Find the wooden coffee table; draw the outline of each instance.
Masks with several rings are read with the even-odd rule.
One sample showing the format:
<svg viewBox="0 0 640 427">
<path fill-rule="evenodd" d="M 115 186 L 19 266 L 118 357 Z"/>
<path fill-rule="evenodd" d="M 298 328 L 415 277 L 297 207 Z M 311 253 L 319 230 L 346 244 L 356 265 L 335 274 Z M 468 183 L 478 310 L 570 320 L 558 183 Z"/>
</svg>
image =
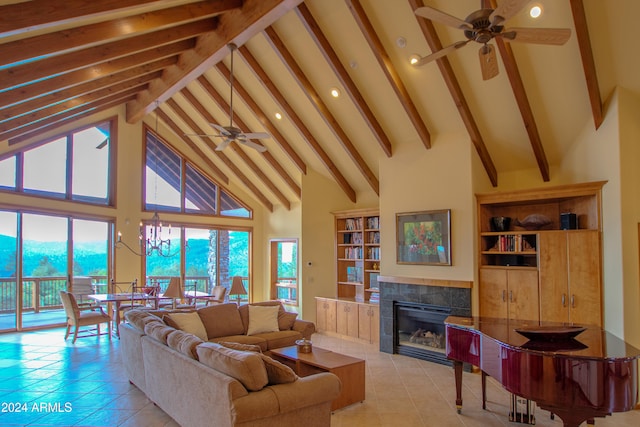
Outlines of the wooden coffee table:
<svg viewBox="0 0 640 427">
<path fill-rule="evenodd" d="M 339 377 L 342 383 L 342 390 L 339 396 L 332 403 L 331 411 L 365 400 L 365 360 L 359 359 L 313 346 L 311 353 L 302 353 L 297 351 L 297 346 L 291 346 L 270 350 L 271 355 L 277 360 L 289 366 L 300 376 L 306 376 L 322 372 L 330 372 Z"/>
</svg>

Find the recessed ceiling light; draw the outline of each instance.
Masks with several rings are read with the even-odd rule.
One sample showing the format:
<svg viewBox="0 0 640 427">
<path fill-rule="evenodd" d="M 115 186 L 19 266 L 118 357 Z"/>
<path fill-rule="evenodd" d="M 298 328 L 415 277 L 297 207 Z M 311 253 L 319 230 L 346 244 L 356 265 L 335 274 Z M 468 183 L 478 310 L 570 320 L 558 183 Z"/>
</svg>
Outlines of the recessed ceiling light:
<svg viewBox="0 0 640 427">
<path fill-rule="evenodd" d="M 281 113 L 277 112 L 275 113 L 275 117 L 277 120 L 281 120 L 282 118 L 282 117 Z"/>
<path fill-rule="evenodd" d="M 533 18 L 539 18 L 542 14 L 542 7 L 539 5 L 537 4 L 530 8 L 529 15 Z"/>
<path fill-rule="evenodd" d="M 339 89 L 334 87 L 335 88 L 331 88 L 330 92 L 332 97 L 337 98 L 340 96 L 340 91 Z"/>
<path fill-rule="evenodd" d="M 420 55 L 416 54 L 412 54 L 409 58 L 409 62 L 411 65 L 415 65 L 421 58 Z"/>
<path fill-rule="evenodd" d="M 403 37 L 401 36 L 396 39 L 396 43 L 398 47 L 402 48 L 406 47 L 406 39 Z"/>
</svg>

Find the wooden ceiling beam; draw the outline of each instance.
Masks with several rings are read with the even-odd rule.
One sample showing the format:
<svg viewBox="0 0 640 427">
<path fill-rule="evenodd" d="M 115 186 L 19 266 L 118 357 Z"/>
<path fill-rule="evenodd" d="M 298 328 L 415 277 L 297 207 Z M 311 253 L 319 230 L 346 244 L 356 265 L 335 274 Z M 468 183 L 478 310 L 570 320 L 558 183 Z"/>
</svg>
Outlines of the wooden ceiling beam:
<svg viewBox="0 0 640 427">
<path fill-rule="evenodd" d="M 273 212 L 273 205 L 260 189 L 256 187 L 253 183 L 223 152 L 214 150 L 216 146 L 211 137 L 201 136 L 201 140 L 210 148 L 212 153 L 218 157 L 231 171 L 239 180 L 243 184 L 248 188 L 251 193 L 271 212 Z M 204 135 L 207 133 L 194 122 L 191 118 L 178 104 L 172 97 L 166 101 L 167 106 L 192 130 L 199 135 Z"/>
<path fill-rule="evenodd" d="M 2 45 L 2 54 L 0 58 L 0 66 L 17 63 L 31 58 L 58 55 L 85 47 L 95 46 L 109 42 L 161 30 L 183 24 L 213 17 L 232 8 L 237 8 L 242 4 L 241 0 L 226 0 L 222 2 L 202 2 L 177 6 L 127 17 L 72 28 L 9 42 Z"/>
<path fill-rule="evenodd" d="M 372 189 L 379 196 L 379 181 L 367 164 L 324 102 L 293 57 L 273 28 L 274 27 L 265 28 L 265 36 L 267 40 L 289 70 L 292 75 L 331 130 Z"/>
<path fill-rule="evenodd" d="M 141 75 L 113 85 L 83 93 L 65 100 L 47 105 L 19 116 L 15 116 L 0 123 L 0 136 L 14 128 L 19 128 L 65 111 L 74 109 L 91 102 L 106 98 L 114 94 L 127 91 L 133 88 L 140 88 L 159 76 L 161 72 L 157 71 L 145 75 Z"/>
<path fill-rule="evenodd" d="M 0 90 L 4 90 L 60 74 L 102 63 L 111 60 L 143 51 L 155 46 L 160 46 L 195 37 L 203 33 L 212 31 L 216 24 L 216 17 L 205 20 L 186 24 L 148 34 L 136 36 L 121 40 L 79 50 L 0 70 Z"/>
<path fill-rule="evenodd" d="M 18 117 L 54 104 L 58 104 L 66 100 L 98 90 L 104 89 L 128 80 L 136 79 L 142 76 L 147 76 L 151 73 L 155 73 L 172 64 L 177 60 L 177 56 L 173 58 L 167 58 L 147 64 L 143 66 L 129 69 L 109 75 L 100 79 L 89 81 L 83 84 L 73 86 L 61 90 L 50 92 L 45 95 L 34 98 L 7 108 L 0 108 L 0 123 L 5 121 L 14 119 Z M 155 79 L 159 74 L 154 76 Z"/>
<path fill-rule="evenodd" d="M 161 0 L 105 0 L 97 1 L 75 0 L 35 0 L 37 1 L 20 2 L 0 7 L 0 14 L 3 18 L 0 22 L 0 37 L 6 37 L 10 35 L 20 34 L 27 31 L 42 30 L 73 21 L 80 18 L 87 19 L 110 15 L 115 12 L 121 12 L 155 4 L 160 5 L 165 2 Z"/>
<path fill-rule="evenodd" d="M 227 44 L 232 41 L 240 46 L 301 3 L 304 0 L 244 0 L 242 8 L 229 11 L 219 16 L 219 24 L 215 31 L 199 37 L 196 48 L 182 55 L 178 66 L 169 68 L 163 78 L 153 83 L 149 91 L 139 94 L 137 101 L 127 104 L 127 122 L 133 123 L 139 120 L 154 109 L 156 101 L 163 102 L 168 99 L 225 57 L 228 53 Z"/>
<path fill-rule="evenodd" d="M 96 79 L 104 78 L 116 73 L 132 68 L 139 67 L 147 72 L 152 71 L 147 64 L 167 58 L 172 58 L 172 63 L 177 62 L 178 54 L 195 46 L 195 39 L 190 39 L 151 49 L 100 64 L 91 66 L 67 73 L 62 74 L 24 86 L 20 86 L 11 90 L 3 92 L 0 102 L 0 109 L 8 106 L 64 89 Z"/>
<path fill-rule="evenodd" d="M 368 43 L 376 59 L 380 65 L 382 70 L 393 88 L 423 144 L 427 149 L 431 148 L 431 136 L 414 103 L 413 102 L 409 93 L 393 64 L 374 28 L 367 16 L 359 0 L 345 0 L 348 7 L 361 31 Z"/>
<path fill-rule="evenodd" d="M 237 154 L 249 168 L 288 210 L 290 209 L 290 202 L 287 198 L 254 161 L 248 155 L 238 142 L 232 142 L 227 148 Z M 191 92 L 187 86 L 179 92 L 208 123 L 214 123 L 217 121 Z M 208 82 L 203 84 L 202 81 L 207 79 L 200 79 L 199 82 L 205 89 L 223 111 L 229 111 L 229 106 Z M 248 127 L 238 116 L 234 114 L 234 120 L 236 125 L 244 132 L 249 131 Z"/>
<path fill-rule="evenodd" d="M 495 188 L 498 184 L 498 178 L 497 171 L 469 106 L 448 58 L 445 56 L 436 61 L 439 69 L 447 86 L 473 144 L 485 169 L 489 179 Z M 430 20 L 416 17 L 417 21 L 428 44 L 432 52 L 437 52 L 443 48 L 442 44 L 433 24 Z M 413 11 L 420 7 L 424 6 L 423 0 L 408 0 Z"/>
<path fill-rule="evenodd" d="M 380 146 L 387 157 L 392 157 L 392 145 L 390 140 L 384 131 L 359 90 L 354 82 L 341 62 L 338 56 L 311 13 L 307 6 L 303 3 L 295 10 L 310 35 L 333 70 L 373 134 L 376 138 Z"/>
<path fill-rule="evenodd" d="M 500 52 L 504 67 L 508 77 L 528 135 L 543 181 L 548 182 L 550 178 L 549 166 L 535 120 L 517 64 L 510 44 L 504 41 L 502 37 L 498 37 L 494 39 L 497 47 Z M 491 8 L 495 9 L 497 6 L 496 0 L 490 0 Z"/>
<path fill-rule="evenodd" d="M 339 169 L 333 162 L 330 157 L 287 101 L 284 96 L 273 83 L 265 71 L 255 58 L 245 46 L 241 46 L 239 50 L 241 57 L 250 68 L 254 74 L 262 84 L 265 89 L 282 109 L 292 123 L 307 142 L 310 148 L 319 159 L 343 191 L 352 202 L 356 203 L 356 195 L 355 191 L 350 185 Z"/>
<path fill-rule="evenodd" d="M 40 121 L 19 129 L 15 129 L 0 138 L 3 140 L 7 138 L 10 146 L 18 144 L 39 136 L 44 133 L 64 125 L 70 122 L 74 122 L 83 118 L 88 117 L 117 106 L 135 97 L 136 90 L 140 90 L 140 87 L 125 93 L 116 94 L 106 99 L 99 100 L 85 106 L 81 109 L 67 110 L 57 115 L 47 117 Z M 19 151 L 23 151 L 32 144 L 28 144 L 25 146 L 20 146 Z M 41 142 L 36 140 L 35 145 Z"/>
<path fill-rule="evenodd" d="M 274 139 L 280 147 L 286 146 L 289 150 L 282 150 L 286 153 L 291 150 L 295 154 L 302 168 L 296 164 L 301 172 L 306 172 L 306 165 L 302 159 L 297 153 L 287 140 L 267 117 L 263 110 L 262 110 L 239 82 L 235 79 L 233 88 L 236 93 L 248 106 L 256 117 L 270 134 L 272 139 Z M 262 153 L 265 159 L 278 174 L 287 184 L 292 191 L 297 195 L 299 200 L 301 197 L 301 188 L 269 151 Z M 222 76 L 229 82 L 231 74 L 229 69 L 220 61 L 216 66 Z M 211 90 L 216 91 L 204 76 L 200 76 L 197 81 L 204 86 L 206 84 L 205 90 L 210 93 Z"/>
<path fill-rule="evenodd" d="M 604 120 L 603 107 L 593 53 L 591 45 L 583 0 L 570 0 L 570 3 L 573 16 L 577 39 L 582 61 L 594 122 L 596 131 L 600 126 Z"/>
<path fill-rule="evenodd" d="M 234 91 L 253 112 L 256 117 L 270 134 L 273 139 L 277 142 L 279 146 L 296 166 L 301 173 L 306 174 L 306 165 L 304 161 L 293 147 L 281 133 L 264 112 L 258 105 L 253 98 L 235 78 L 234 81 Z M 222 61 L 215 65 L 221 75 L 230 83 L 230 78 L 231 74 L 229 70 Z M 198 80 L 204 79 L 202 75 Z"/>
<path fill-rule="evenodd" d="M 176 122 L 171 119 L 169 115 L 162 110 L 162 107 L 153 110 L 169 129 L 195 153 L 198 159 L 202 160 L 210 169 L 217 178 L 227 185 L 229 184 L 229 178 L 211 159 L 203 150 L 188 137 L 184 133 L 177 124 Z M 185 156 L 186 157 L 192 157 L 190 156 Z"/>
</svg>

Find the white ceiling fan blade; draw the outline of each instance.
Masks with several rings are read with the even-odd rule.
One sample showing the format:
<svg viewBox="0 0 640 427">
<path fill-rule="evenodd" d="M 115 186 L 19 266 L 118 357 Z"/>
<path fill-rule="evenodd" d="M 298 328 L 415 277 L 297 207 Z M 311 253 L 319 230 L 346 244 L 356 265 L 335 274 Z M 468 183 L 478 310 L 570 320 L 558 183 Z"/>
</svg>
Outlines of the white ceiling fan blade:
<svg viewBox="0 0 640 427">
<path fill-rule="evenodd" d="M 446 25 L 456 28 L 463 29 L 473 29 L 472 25 L 463 20 L 433 8 L 427 6 L 416 9 L 414 13 L 417 15 L 430 20 L 439 22 Z"/>
<path fill-rule="evenodd" d="M 464 41 L 460 41 L 446 47 L 436 52 L 421 58 L 417 62 L 412 65 L 416 66 L 421 66 L 431 62 L 444 56 L 445 56 L 453 51 L 458 49 L 466 45 L 470 40 L 466 40 Z"/>
<path fill-rule="evenodd" d="M 247 139 L 266 139 L 271 137 L 271 135 L 267 133 L 263 132 L 258 132 L 256 133 L 243 133 L 242 135 Z"/>
<path fill-rule="evenodd" d="M 218 145 L 215 149 L 215 151 L 223 151 L 233 140 L 230 138 L 226 138 L 225 140 Z"/>
<path fill-rule="evenodd" d="M 212 127 L 218 130 L 221 134 L 225 136 L 229 136 L 230 134 L 230 132 L 223 126 L 213 123 L 209 123 Z"/>
<path fill-rule="evenodd" d="M 489 18 L 492 27 L 501 25 L 507 20 L 522 10 L 531 0 L 503 0 L 492 13 Z"/>
<path fill-rule="evenodd" d="M 512 42 L 517 42 L 537 44 L 554 45 L 563 45 L 568 41 L 571 35 L 571 30 L 567 28 L 511 28 L 499 35 Z"/>
<path fill-rule="evenodd" d="M 242 144 L 249 147 L 254 149 L 260 152 L 264 152 L 267 151 L 267 148 L 260 144 L 256 143 L 253 142 L 247 139 L 238 139 L 237 141 Z"/>
</svg>

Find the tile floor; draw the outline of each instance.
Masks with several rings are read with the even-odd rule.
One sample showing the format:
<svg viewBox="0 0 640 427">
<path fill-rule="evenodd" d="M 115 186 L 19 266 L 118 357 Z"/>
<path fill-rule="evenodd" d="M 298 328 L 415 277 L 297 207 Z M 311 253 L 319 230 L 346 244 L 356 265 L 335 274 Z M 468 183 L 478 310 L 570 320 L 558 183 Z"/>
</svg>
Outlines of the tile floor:
<svg viewBox="0 0 640 427">
<path fill-rule="evenodd" d="M 0 426 L 122 426 L 149 427 L 178 426 L 175 422 L 127 381 L 122 371 L 118 339 L 109 341 L 107 337 L 79 338 L 75 345 L 63 340 L 64 330 L 57 329 L 37 332 L 4 334 L 0 335 L 0 368 Z M 517 426 L 522 424 L 508 422 L 508 394 L 490 378 L 488 384 L 488 410 L 482 410 L 480 400 L 480 374 L 464 373 L 463 414 L 457 414 L 454 407 L 454 382 L 451 368 L 403 356 L 380 353 L 377 347 L 315 334 L 313 344 L 367 360 L 366 401 L 337 411 L 332 415 L 332 427 L 423 426 Z M 596 420 L 596 426 L 640 426 L 640 411 L 631 411 Z M 562 426 L 560 419 L 550 420 L 548 412 L 536 409 L 536 426 Z"/>
</svg>

